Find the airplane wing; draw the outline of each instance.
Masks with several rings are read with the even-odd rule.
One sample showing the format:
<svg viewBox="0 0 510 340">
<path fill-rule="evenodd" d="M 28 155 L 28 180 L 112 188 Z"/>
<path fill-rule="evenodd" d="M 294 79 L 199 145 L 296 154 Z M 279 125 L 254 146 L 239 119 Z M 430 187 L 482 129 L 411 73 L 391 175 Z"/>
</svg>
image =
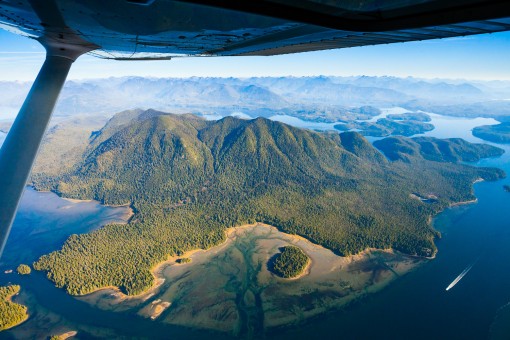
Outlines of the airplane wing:
<svg viewBox="0 0 510 340">
<path fill-rule="evenodd" d="M 172 57 L 193 56 L 270 55 L 440 38 L 504 31 L 510 29 L 510 1 L 470 0 L 345 0 L 341 1 L 327 0 L 151 0 L 1 0 L 0 5 L 0 26 L 11 31 L 37 39 L 69 40 L 69 34 L 74 34 L 89 43 L 98 47 L 92 54 L 103 58 L 118 59 L 167 59 Z"/>
<path fill-rule="evenodd" d="M 47 50 L 46 60 L 0 151 L 0 255 L 4 246 L 31 168 L 57 99 L 73 61 L 85 52 L 103 58 L 125 60 L 160 59 L 194 56 L 198 57 L 223 56 L 270 55 L 461 36 L 510 30 L 510 1 L 502 0 L 262 0 L 0 0 L 0 28 L 38 40 Z"/>
</svg>

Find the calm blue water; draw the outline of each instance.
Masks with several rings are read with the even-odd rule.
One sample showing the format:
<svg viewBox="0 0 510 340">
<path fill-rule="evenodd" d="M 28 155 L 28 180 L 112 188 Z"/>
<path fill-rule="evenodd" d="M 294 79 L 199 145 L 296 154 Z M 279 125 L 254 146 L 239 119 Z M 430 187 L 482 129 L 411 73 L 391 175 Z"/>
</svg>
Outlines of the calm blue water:
<svg viewBox="0 0 510 340">
<path fill-rule="evenodd" d="M 6 135 L 4 132 L 0 132 L 0 149 L 5 139 Z"/>
<path fill-rule="evenodd" d="M 395 339 L 482 339 L 490 337 L 489 330 L 499 312 L 508 318 L 499 319 L 499 325 L 510 323 L 510 317 L 500 309 L 510 301 L 510 194 L 502 189 L 503 184 L 510 184 L 510 179 L 496 182 L 483 182 L 475 185 L 475 192 L 480 201 L 476 204 L 449 209 L 436 217 L 433 225 L 443 233 L 443 238 L 437 242 L 439 252 L 436 259 L 398 280 L 380 292 L 361 299 L 343 310 L 329 313 L 298 326 L 268 332 L 267 338 L 334 338 L 361 339 L 372 338 Z M 49 250 L 58 248 L 68 234 L 86 232 L 99 226 L 102 220 L 121 218 L 116 208 L 103 207 L 92 201 L 87 208 L 73 210 L 73 205 L 50 193 L 39 193 L 28 190 L 25 195 L 0 267 L 0 283 L 13 282 L 22 284 L 22 294 L 19 299 L 29 307 L 30 319 L 22 325 L 0 335 L 6 337 L 22 338 L 31 337 L 42 338 L 62 327 L 78 330 L 82 338 L 132 336 L 148 336 L 152 338 L 225 338 L 217 333 L 201 332 L 161 324 L 127 313 L 115 313 L 98 310 L 73 298 L 56 288 L 40 273 L 34 273 L 27 277 L 3 273 L 4 269 L 12 268 L 21 261 L 30 262 Z M 451 136 L 463 136 L 471 141 L 481 141 L 470 135 L 471 124 L 464 119 L 456 120 L 448 119 L 436 132 L 451 131 Z M 480 161 L 477 165 L 501 167 L 510 175 L 510 146 L 505 146 L 506 154 L 499 158 Z M 470 272 L 450 291 L 444 290 L 466 267 L 476 261 Z"/>
<path fill-rule="evenodd" d="M 113 207 L 103 206 L 94 201 L 73 203 L 49 192 L 38 192 L 28 186 L 25 191 L 5 249 L 0 262 L 0 270 L 5 270 L 21 262 L 30 264 L 42 255 L 52 251 L 57 247 L 63 244 L 70 234 L 85 233 L 97 228 L 104 224 L 116 222 L 125 222 L 131 210 L 127 207 Z"/>
<path fill-rule="evenodd" d="M 306 121 L 299 118 L 287 115 L 276 115 L 269 117 L 269 119 L 291 125 L 296 127 L 322 131 L 335 130 L 334 125 L 339 123 L 326 123 Z"/>
</svg>

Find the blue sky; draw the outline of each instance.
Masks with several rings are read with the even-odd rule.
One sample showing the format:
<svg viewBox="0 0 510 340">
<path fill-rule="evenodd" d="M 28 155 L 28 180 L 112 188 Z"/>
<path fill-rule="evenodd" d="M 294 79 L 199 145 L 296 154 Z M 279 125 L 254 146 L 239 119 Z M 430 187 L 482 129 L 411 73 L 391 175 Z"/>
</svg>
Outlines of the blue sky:
<svg viewBox="0 0 510 340">
<path fill-rule="evenodd" d="M 126 76 L 130 75 L 160 77 L 216 76 L 224 77 L 273 76 L 286 76 L 337 75 L 341 76 L 360 75 L 380 76 L 385 75 L 405 77 L 467 79 L 500 80 L 510 80 L 510 32 L 504 32 L 459 38 L 363 47 L 270 57 L 236 57 L 175 59 L 171 61 L 143 61 L 131 62 L 103 60 L 88 56 L 81 57 L 75 64 L 68 79 L 102 78 L 113 76 Z M 34 80 L 44 60 L 44 50 L 38 43 L 30 39 L 18 36 L 0 29 L 0 80 Z"/>
</svg>

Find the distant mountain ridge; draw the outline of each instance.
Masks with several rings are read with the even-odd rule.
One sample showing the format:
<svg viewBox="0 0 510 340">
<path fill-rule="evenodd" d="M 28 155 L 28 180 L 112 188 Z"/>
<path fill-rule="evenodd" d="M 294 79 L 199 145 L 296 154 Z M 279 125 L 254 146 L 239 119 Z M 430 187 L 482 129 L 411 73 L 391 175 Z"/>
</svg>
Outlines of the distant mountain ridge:
<svg viewBox="0 0 510 340">
<path fill-rule="evenodd" d="M 319 76 L 311 77 L 210 78 L 156 78 L 128 77 L 66 82 L 55 111 L 55 116 L 66 116 L 78 114 L 90 115 L 107 114 L 137 107 L 144 109 L 152 108 L 180 113 L 189 112 L 200 114 L 216 114 L 226 116 L 236 111 L 247 113 L 253 117 L 260 116 L 266 117 L 280 113 L 301 117 L 299 110 L 306 110 L 308 118 L 314 120 L 314 113 L 331 112 L 326 116 L 329 122 L 336 122 L 345 112 L 363 106 L 371 106 L 379 108 L 397 106 L 434 112 L 457 115 L 472 104 L 477 105 L 477 111 L 481 116 L 510 114 L 510 103 L 503 100 L 510 98 L 510 83 L 507 88 L 501 83 L 487 83 L 425 80 L 412 78 L 380 77 L 334 77 Z M 26 82 L 5 82 L 0 82 L 0 110 L 12 116 L 17 112 L 29 90 L 30 84 Z"/>
</svg>

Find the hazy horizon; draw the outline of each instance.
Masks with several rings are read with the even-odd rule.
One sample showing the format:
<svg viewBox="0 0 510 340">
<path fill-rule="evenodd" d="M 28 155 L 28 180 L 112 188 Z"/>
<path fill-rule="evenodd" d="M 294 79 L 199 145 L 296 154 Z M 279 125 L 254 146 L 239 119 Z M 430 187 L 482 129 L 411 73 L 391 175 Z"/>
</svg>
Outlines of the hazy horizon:
<svg viewBox="0 0 510 340">
<path fill-rule="evenodd" d="M 86 82 L 101 81 L 109 79 L 137 78 L 150 79 L 234 79 L 238 79 L 242 80 L 262 78 L 318 78 L 322 77 L 327 78 L 359 78 L 363 77 L 374 78 L 386 78 L 419 80 L 430 82 L 449 82 L 453 83 L 464 82 L 484 82 L 482 83 L 499 82 L 510 83 L 510 79 L 495 79 L 458 78 L 438 77 L 405 76 L 385 75 L 357 74 L 347 75 L 322 74 L 308 75 L 277 75 L 261 76 L 257 75 L 251 76 L 229 76 L 225 75 L 211 76 L 199 76 L 195 75 L 187 76 L 174 76 L 170 75 L 162 76 L 155 76 L 149 75 L 145 76 L 136 74 L 131 74 L 110 76 L 106 75 L 102 77 L 80 78 L 68 78 L 65 82 Z M 34 79 L 16 79 L 10 80 L 0 79 L 0 82 L 8 82 L 31 83 L 35 80 L 35 76 Z"/>
<path fill-rule="evenodd" d="M 69 75 L 68 80 L 85 80 L 101 78 L 129 76 L 186 78 L 195 76 L 206 77 L 244 77 L 317 76 L 356 76 L 361 75 L 376 76 L 413 77 L 423 79 L 443 79 L 481 81 L 501 80 L 505 81 L 510 80 L 510 68 L 507 61 L 507 56 L 510 52 L 510 32 L 499 33 L 462 37 L 351 48 L 265 57 L 212 57 L 176 58 L 170 61 L 133 61 L 129 62 L 101 59 L 86 55 L 76 61 Z M 34 80 L 44 60 L 44 49 L 38 42 L 0 29 L 0 80 L 11 81 L 15 80 L 26 81 Z"/>
</svg>

